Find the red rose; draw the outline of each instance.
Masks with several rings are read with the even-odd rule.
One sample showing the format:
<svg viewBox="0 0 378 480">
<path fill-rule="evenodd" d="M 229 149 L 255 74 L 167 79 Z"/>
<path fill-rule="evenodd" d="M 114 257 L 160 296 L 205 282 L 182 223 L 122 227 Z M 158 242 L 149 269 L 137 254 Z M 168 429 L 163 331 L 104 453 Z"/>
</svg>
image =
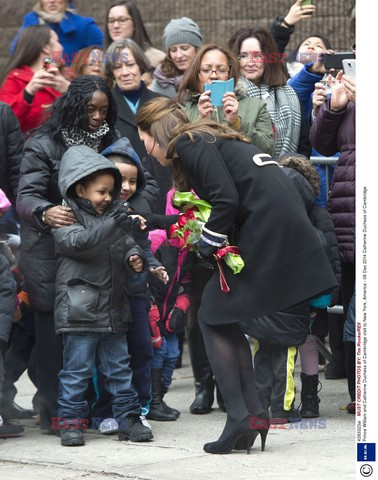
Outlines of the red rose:
<svg viewBox="0 0 378 480">
<path fill-rule="evenodd" d="M 174 237 L 176 233 L 179 228 L 177 224 L 173 224 L 173 226 L 172 224 L 169 230 L 169 235 L 170 237 Z"/>
<path fill-rule="evenodd" d="M 188 218 L 186 214 L 180 214 L 178 220 L 178 224 L 181 228 L 185 226 L 189 219 Z"/>
<path fill-rule="evenodd" d="M 196 219 L 196 217 L 194 213 L 195 211 L 194 207 L 187 209 L 185 213 L 189 220 L 190 219 Z"/>
</svg>

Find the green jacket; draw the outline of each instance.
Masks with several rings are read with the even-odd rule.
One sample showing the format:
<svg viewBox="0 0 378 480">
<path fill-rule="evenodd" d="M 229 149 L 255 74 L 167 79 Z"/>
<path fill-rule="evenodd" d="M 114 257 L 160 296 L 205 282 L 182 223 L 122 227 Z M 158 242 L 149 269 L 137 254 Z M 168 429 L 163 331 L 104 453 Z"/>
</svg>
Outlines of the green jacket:
<svg viewBox="0 0 378 480">
<path fill-rule="evenodd" d="M 250 97 L 246 97 L 241 88 L 237 86 L 235 89 L 235 94 L 239 104 L 239 114 L 241 121 L 240 127 L 238 129 L 251 139 L 253 144 L 263 152 L 268 154 L 274 157 L 275 151 L 275 145 L 271 120 L 265 103 L 259 99 Z M 201 94 L 188 93 L 187 97 L 182 106 L 190 121 L 194 121 L 198 119 L 199 115 L 198 110 L 198 101 Z M 216 108 L 211 118 L 215 121 L 222 123 L 227 123 L 222 108 Z"/>
</svg>

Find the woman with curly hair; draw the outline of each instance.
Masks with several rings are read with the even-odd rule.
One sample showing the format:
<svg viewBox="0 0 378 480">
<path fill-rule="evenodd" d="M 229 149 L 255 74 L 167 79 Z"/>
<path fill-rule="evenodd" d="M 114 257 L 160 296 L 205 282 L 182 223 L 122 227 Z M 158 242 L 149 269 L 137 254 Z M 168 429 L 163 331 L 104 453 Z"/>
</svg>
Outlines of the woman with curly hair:
<svg viewBox="0 0 378 480">
<path fill-rule="evenodd" d="M 76 220 L 70 208 L 62 204 L 62 199 L 58 186 L 58 176 L 61 158 L 68 148 L 75 145 L 85 145 L 99 152 L 114 142 L 117 138 L 115 127 L 117 111 L 110 89 L 101 77 L 83 75 L 73 81 L 66 92 L 54 103 L 51 115 L 26 141 L 24 155 L 22 162 L 17 202 L 17 210 L 21 225 L 21 266 L 31 305 L 35 312 L 36 340 L 37 383 L 40 396 L 41 429 L 51 431 L 51 423 L 53 418 L 58 416 L 57 400 L 58 390 L 58 374 L 62 365 L 62 350 L 61 339 L 55 335 L 54 323 L 55 277 L 55 264 L 54 245 L 51 229 L 73 224 Z"/>
</svg>

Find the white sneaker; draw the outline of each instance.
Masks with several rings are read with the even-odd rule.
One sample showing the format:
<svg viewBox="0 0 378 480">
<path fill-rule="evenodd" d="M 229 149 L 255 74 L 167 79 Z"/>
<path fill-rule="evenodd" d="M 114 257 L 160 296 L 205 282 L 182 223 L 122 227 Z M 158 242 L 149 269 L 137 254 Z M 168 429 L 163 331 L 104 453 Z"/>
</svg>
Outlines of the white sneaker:
<svg viewBox="0 0 378 480">
<path fill-rule="evenodd" d="M 110 435 L 118 433 L 119 427 L 119 426 L 117 422 L 114 418 L 108 418 L 103 420 L 100 424 L 98 429 L 100 433 L 106 435 Z"/>
<path fill-rule="evenodd" d="M 150 424 L 147 420 L 143 414 L 141 415 L 139 416 L 141 417 L 139 417 L 143 425 L 148 428 L 152 431 L 152 428 Z"/>
</svg>

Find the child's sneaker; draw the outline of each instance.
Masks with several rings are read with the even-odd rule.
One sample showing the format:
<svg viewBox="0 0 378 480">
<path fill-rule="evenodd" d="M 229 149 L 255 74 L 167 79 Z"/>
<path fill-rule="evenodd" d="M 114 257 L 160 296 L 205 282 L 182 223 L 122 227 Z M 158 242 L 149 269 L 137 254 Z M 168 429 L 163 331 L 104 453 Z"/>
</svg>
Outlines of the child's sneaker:
<svg viewBox="0 0 378 480">
<path fill-rule="evenodd" d="M 143 424 L 139 416 L 130 416 L 124 419 L 123 419 L 121 425 L 120 423 L 118 438 L 119 436 L 119 440 L 130 440 L 136 442 L 140 442 L 147 441 L 153 438 L 153 435 L 151 429 L 143 425 Z"/>
<path fill-rule="evenodd" d="M 100 424 L 98 429 L 100 433 L 106 435 L 110 435 L 118 433 L 119 430 L 119 426 L 117 422 L 114 418 L 108 418 L 103 420 Z"/>
<path fill-rule="evenodd" d="M 150 424 L 146 418 L 145 417 L 143 413 L 143 409 L 142 408 L 142 413 L 139 418 L 140 418 L 141 421 L 144 426 L 148 428 L 152 431 L 152 428 Z"/>
<path fill-rule="evenodd" d="M 61 445 L 64 446 L 81 446 L 85 445 L 84 435 L 80 428 L 64 427 L 60 429 Z"/>
</svg>

